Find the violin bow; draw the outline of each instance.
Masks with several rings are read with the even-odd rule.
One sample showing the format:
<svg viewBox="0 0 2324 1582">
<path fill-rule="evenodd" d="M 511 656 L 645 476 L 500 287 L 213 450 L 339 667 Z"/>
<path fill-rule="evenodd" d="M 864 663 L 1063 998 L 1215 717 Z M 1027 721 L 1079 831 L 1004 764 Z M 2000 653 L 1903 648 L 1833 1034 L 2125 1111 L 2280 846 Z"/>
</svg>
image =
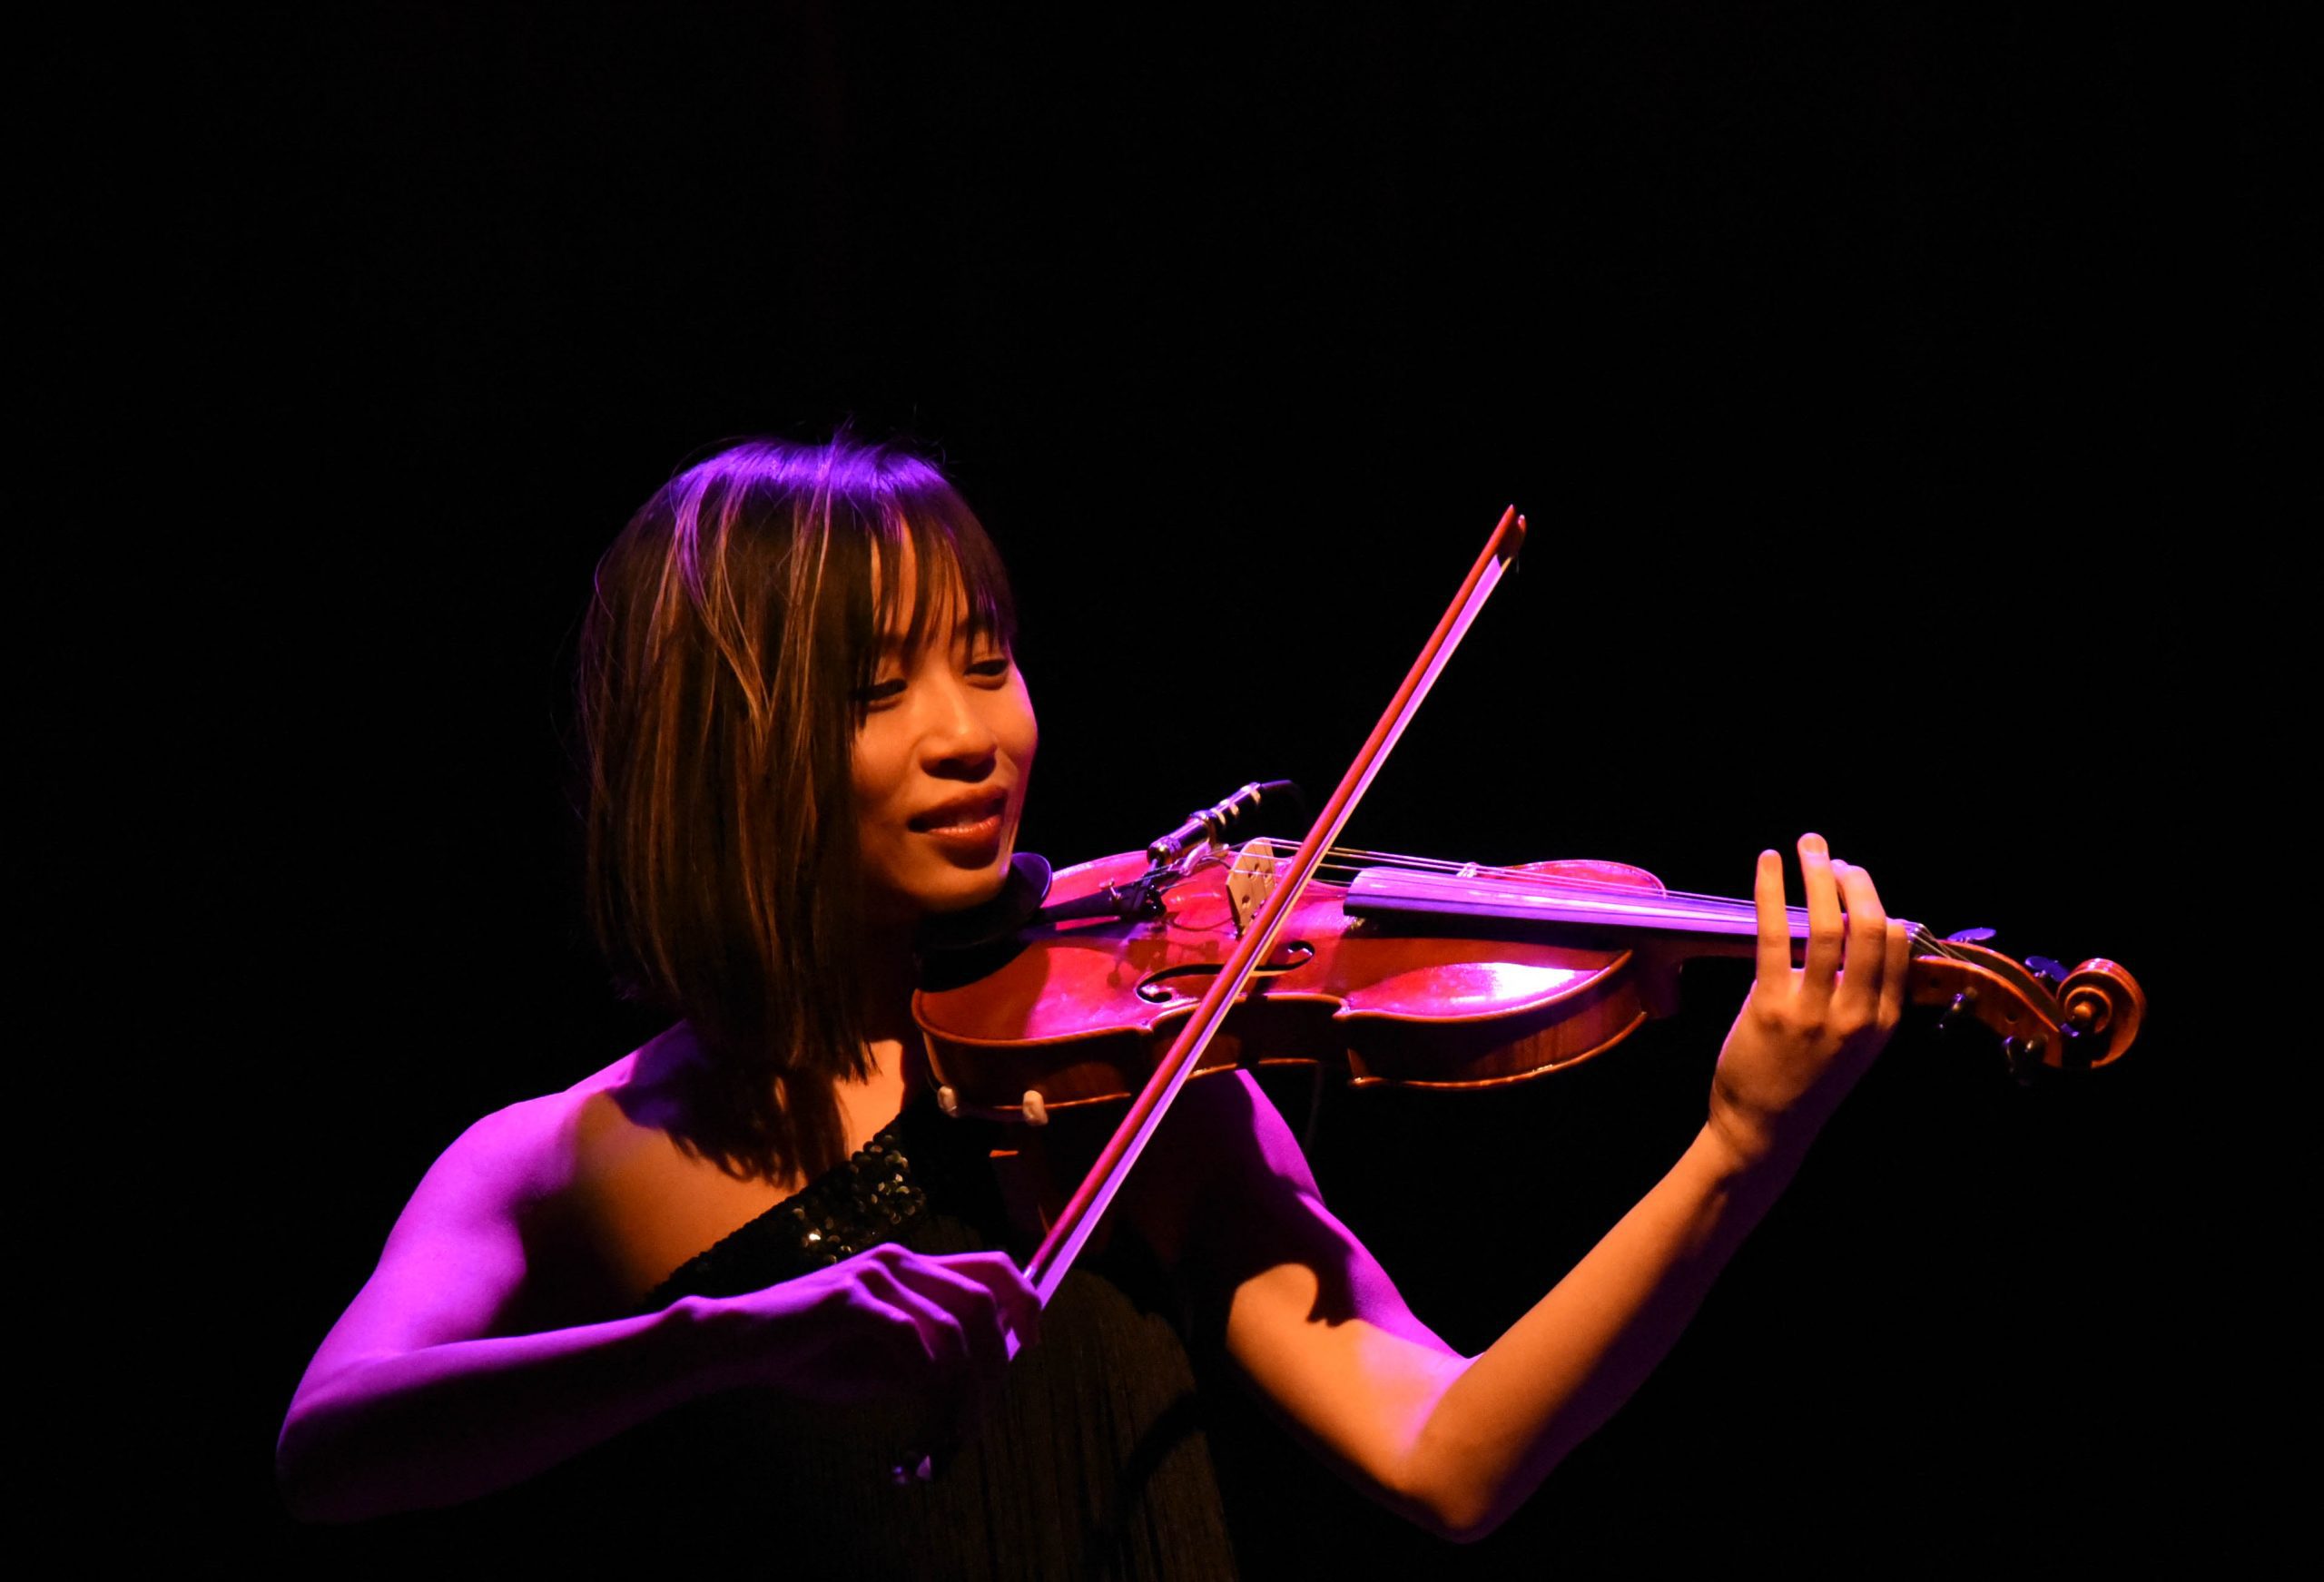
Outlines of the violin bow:
<svg viewBox="0 0 2324 1582">
<path fill-rule="evenodd" d="M 1501 579 L 1513 564 L 1526 535 L 1525 522 L 1512 506 L 1505 510 L 1492 535 L 1381 717 L 1288 864 L 1278 868 L 1271 893 L 1081 1183 L 1058 1215 L 1024 1271 L 1045 1308 L 1117 1194 L 1226 1017 L 1269 952 L 1298 897 L 1341 833 L 1368 787 Z"/>
</svg>

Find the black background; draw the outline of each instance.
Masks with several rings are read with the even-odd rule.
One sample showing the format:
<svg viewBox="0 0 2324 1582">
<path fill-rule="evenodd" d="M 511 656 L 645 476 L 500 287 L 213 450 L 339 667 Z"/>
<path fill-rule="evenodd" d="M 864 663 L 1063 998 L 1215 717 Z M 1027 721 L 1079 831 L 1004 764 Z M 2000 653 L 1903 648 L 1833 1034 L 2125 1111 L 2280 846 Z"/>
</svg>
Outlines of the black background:
<svg viewBox="0 0 2324 1582">
<path fill-rule="evenodd" d="M 2267 105 L 2247 100 L 2236 40 L 1978 5 L 1348 5 L 1198 15 L 1165 7 L 990 18 L 941 5 L 700 7 L 645 21 L 612 6 L 336 6 L 178 21 L 180 117 L 150 149 L 164 178 L 172 431 L 226 516 L 190 556 L 180 807 L 196 830 L 175 954 L 202 994 L 181 1095 L 202 1157 L 162 1223 L 197 1247 L 195 1343 L 231 1363 L 164 1388 L 198 1515 L 298 1552 L 270 1490 L 271 1438 L 298 1374 L 429 1159 L 478 1114 L 580 1078 L 651 1032 L 606 992 L 581 929 L 562 720 L 574 630 L 596 553 L 661 479 L 727 437 L 906 434 L 940 455 L 1013 565 L 1045 744 L 1023 843 L 1062 861 L 1128 848 L 1251 777 L 1330 787 L 1506 502 L 1532 521 L 1530 547 L 1357 819 L 1361 844 L 1501 861 L 1572 854 L 1640 862 L 1679 889 L 1747 894 L 1753 853 L 1814 828 L 1876 875 L 1893 908 L 1944 929 L 1993 924 L 2007 948 L 2129 963 L 2157 1007 L 2133 1058 L 2082 1084 L 2017 1090 L 1988 1043 L 1906 1029 L 1656 1378 L 1492 1542 L 1443 1551 L 1310 1469 L 1256 1412 L 1223 1407 L 1228 1493 L 1254 1574 L 1372 1560 L 1483 1576 L 1738 1557 L 1831 1566 L 1970 1557 L 2131 1557 L 2194 1536 L 2201 1479 L 2181 1322 L 2211 1239 L 2192 1169 L 2195 963 L 2155 881 L 2181 878 L 2211 833 L 2181 771 L 2223 747 L 2213 619 L 2277 407 L 2248 367 L 2270 322 Z M 1687 1011 L 1601 1063 L 1494 1098 L 1338 1095 L 1315 1146 L 1326 1194 L 1456 1345 L 1486 1344 L 1676 1157 L 1746 977 L 1693 970 Z M 241 1204 L 222 1260 L 220 1194 Z"/>
</svg>

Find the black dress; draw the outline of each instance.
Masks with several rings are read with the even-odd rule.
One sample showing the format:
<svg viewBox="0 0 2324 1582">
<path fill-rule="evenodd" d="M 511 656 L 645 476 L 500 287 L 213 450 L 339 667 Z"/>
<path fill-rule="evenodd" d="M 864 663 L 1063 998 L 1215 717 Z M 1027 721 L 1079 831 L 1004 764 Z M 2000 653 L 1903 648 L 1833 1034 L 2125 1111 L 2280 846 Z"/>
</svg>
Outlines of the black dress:
<svg viewBox="0 0 2324 1582">
<path fill-rule="evenodd" d="M 372 1526 L 409 1558 L 410 1537 L 440 1558 L 537 1566 L 566 1559 L 597 1569 L 637 1560 L 717 1567 L 762 1577 L 1204 1578 L 1234 1576 L 1233 1552 L 1173 1289 L 1135 1237 L 1123 1234 L 1069 1272 L 1044 1316 L 1041 1341 L 1012 1361 L 999 1402 L 930 1482 L 898 1486 L 891 1470 L 911 1449 L 929 1449 L 940 1435 L 901 1407 L 832 1408 L 753 1390 L 724 1393 L 669 1412 L 518 1488 L 454 1510 Z M 930 1254 L 1002 1247 L 1009 1230 L 987 1152 L 994 1137 L 978 1124 L 949 1122 L 924 1103 L 911 1107 L 854 1156 L 677 1269 L 641 1306 L 652 1312 L 684 1295 L 731 1295 L 796 1277 L 886 1241 Z"/>
</svg>

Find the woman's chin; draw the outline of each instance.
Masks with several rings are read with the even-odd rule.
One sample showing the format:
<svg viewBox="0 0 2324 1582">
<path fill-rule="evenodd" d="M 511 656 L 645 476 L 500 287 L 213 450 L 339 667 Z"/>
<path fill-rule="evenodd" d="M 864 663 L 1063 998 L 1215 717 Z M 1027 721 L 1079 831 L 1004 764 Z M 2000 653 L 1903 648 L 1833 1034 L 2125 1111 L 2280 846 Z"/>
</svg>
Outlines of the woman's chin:
<svg viewBox="0 0 2324 1582">
<path fill-rule="evenodd" d="M 999 898 L 1006 887 L 1011 871 L 1009 852 L 1005 849 L 990 867 L 960 874 L 961 884 L 946 886 L 940 897 L 934 898 L 926 909 L 932 916 L 949 915 L 981 907 Z"/>
<path fill-rule="evenodd" d="M 1013 850 L 1006 844 L 987 861 L 972 867 L 950 868 L 928 873 L 903 896 L 898 897 L 918 919 L 933 919 L 971 910 L 991 902 L 1002 893 L 1010 877 Z"/>
</svg>

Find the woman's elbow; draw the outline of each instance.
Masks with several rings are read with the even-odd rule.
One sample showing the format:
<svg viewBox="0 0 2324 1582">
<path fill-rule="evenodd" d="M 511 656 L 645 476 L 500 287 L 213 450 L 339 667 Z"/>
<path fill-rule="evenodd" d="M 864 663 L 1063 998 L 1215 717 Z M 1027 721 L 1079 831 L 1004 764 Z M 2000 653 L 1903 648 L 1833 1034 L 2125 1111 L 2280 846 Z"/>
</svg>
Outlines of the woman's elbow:
<svg viewBox="0 0 2324 1582">
<path fill-rule="evenodd" d="M 323 1524 L 352 1522 L 387 1514 L 393 1507 L 379 1500 L 379 1479 L 363 1476 L 350 1455 L 344 1420 L 330 1400 L 303 1390 L 291 1405 L 277 1442 L 275 1462 L 277 1492 L 289 1514 L 299 1522 Z"/>
<path fill-rule="evenodd" d="M 305 1523 L 322 1523 L 352 1519 L 341 1508 L 340 1493 L 321 1469 L 326 1458 L 318 1453 L 311 1430 L 295 1405 L 279 1437 L 275 1455 L 276 1486 L 284 1508 L 294 1519 Z"/>
<path fill-rule="evenodd" d="M 1507 1513 L 1486 1501 L 1459 1495 L 1443 1495 L 1408 1506 L 1406 1513 L 1421 1528 L 1444 1541 L 1464 1545 L 1480 1541 L 1498 1528 Z"/>
<path fill-rule="evenodd" d="M 1437 1432 L 1424 1432 L 1409 1459 L 1393 1501 L 1410 1520 L 1437 1537 L 1454 1544 L 1472 1544 L 1492 1535 L 1517 1509 L 1548 1469 L 1530 1477 L 1521 1459 L 1509 1457 L 1505 1447 L 1465 1442 L 1445 1435 L 1440 1426 Z"/>
</svg>

